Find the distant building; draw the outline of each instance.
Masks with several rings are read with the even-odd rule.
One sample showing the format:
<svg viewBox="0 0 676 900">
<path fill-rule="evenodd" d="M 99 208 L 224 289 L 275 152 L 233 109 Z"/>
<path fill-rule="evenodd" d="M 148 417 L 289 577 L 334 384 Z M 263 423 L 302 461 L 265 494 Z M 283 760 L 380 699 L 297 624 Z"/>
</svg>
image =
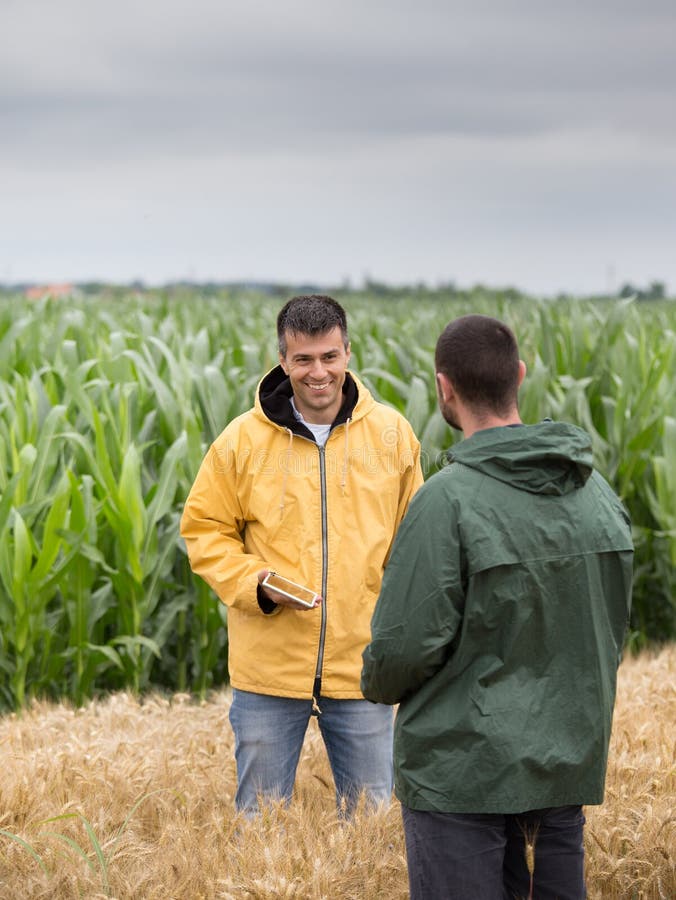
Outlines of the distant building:
<svg viewBox="0 0 676 900">
<path fill-rule="evenodd" d="M 46 296 L 57 298 L 61 298 L 75 296 L 80 293 L 79 289 L 74 285 L 69 283 L 57 283 L 59 284 L 35 285 L 28 287 L 25 291 L 26 298 L 32 300 L 38 300 Z"/>
</svg>

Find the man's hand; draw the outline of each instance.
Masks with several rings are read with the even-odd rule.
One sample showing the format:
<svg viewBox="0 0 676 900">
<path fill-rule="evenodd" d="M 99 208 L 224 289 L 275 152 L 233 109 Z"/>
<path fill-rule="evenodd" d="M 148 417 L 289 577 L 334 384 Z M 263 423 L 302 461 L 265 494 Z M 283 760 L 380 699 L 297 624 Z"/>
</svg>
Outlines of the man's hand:
<svg viewBox="0 0 676 900">
<path fill-rule="evenodd" d="M 267 586 L 263 586 L 264 579 L 269 574 L 269 570 L 265 569 L 258 572 L 258 581 L 264 595 L 271 601 L 280 606 L 284 606 L 301 611 L 305 611 L 316 608 L 321 602 L 322 598 L 318 596 L 312 607 L 308 607 L 274 590 Z"/>
</svg>

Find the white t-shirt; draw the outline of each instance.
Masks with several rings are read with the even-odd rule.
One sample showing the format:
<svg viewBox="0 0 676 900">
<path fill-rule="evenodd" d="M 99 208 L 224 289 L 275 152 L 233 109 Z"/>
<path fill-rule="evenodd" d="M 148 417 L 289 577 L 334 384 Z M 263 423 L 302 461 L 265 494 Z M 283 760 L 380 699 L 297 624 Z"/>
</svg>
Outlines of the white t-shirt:
<svg viewBox="0 0 676 900">
<path fill-rule="evenodd" d="M 311 431 L 318 445 L 323 447 L 327 441 L 331 428 L 331 424 L 316 424 L 307 422 L 303 417 L 296 407 L 293 396 L 290 399 L 294 415 L 298 421 Z"/>
</svg>

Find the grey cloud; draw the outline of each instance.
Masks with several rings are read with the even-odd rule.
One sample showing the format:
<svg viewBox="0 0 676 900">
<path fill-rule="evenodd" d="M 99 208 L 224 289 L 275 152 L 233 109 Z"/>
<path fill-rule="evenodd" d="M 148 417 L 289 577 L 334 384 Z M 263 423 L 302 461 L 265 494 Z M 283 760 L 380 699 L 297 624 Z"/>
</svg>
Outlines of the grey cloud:
<svg viewBox="0 0 676 900">
<path fill-rule="evenodd" d="M 193 15 L 186 17 L 187 4 L 166 1 L 135 4 L 133 15 L 124 16 L 125 4 L 115 4 L 116 15 L 91 12 L 101 7 L 88 3 L 88 16 L 81 21 L 52 18 L 65 4 L 46 6 L 47 21 L 42 28 L 15 26 L 25 39 L 12 41 L 11 23 L 0 64 L 0 95 L 80 91 L 86 86 L 92 93 L 116 95 L 133 91 L 214 97 L 235 85 L 253 84 L 269 90 L 284 84 L 290 93 L 327 92 L 329 101 L 342 88 L 355 106 L 361 104 L 360 88 L 383 93 L 407 91 L 419 99 L 439 85 L 471 94 L 495 91 L 575 91 L 674 90 L 676 86 L 676 56 L 673 49 L 676 9 L 654 3 L 635 4 L 588 4 L 579 8 L 531 2 L 480 3 L 461 14 L 453 4 L 417 3 L 413 13 L 410 4 L 346 3 L 319 11 L 315 4 L 292 2 L 281 11 L 278 4 L 254 2 L 249 5 L 196 3 Z M 72 0 L 65 8 L 83 8 Z"/>
<path fill-rule="evenodd" d="M 76 264 L 78 246 L 88 246 L 88 259 L 134 259 L 133 274 L 141 274 L 145 252 L 159 272 L 172 234 L 171 259 L 184 250 L 205 267 L 204 244 L 218 245 L 209 259 L 219 259 L 223 239 L 231 242 L 231 276 L 260 273 L 303 276 L 308 263 L 338 276 L 373 262 L 372 275 L 386 275 L 387 256 L 394 277 L 425 277 L 447 244 L 454 249 L 445 277 L 461 276 L 460 262 L 484 256 L 488 268 L 474 277 L 490 279 L 490 259 L 506 257 L 500 235 L 523 242 L 521 269 L 528 274 L 529 240 L 552 265 L 565 231 L 579 251 L 581 228 L 590 252 L 612 260 L 612 240 L 652 259 L 673 242 L 676 144 L 676 7 L 671 0 L 591 0 L 583 5 L 537 0 L 476 0 L 472 5 L 445 0 L 343 0 L 338 4 L 291 0 L 251 0 L 247 4 L 216 0 L 116 0 L 115 5 L 79 0 L 3 0 L 0 20 L 0 176 L 17 187 L 2 194 L 15 202 L 6 258 L 20 260 L 25 248 Z M 59 234 L 33 219 L 30 190 L 40 191 L 40 204 L 59 211 Z M 303 230 L 302 209 L 325 208 L 332 227 L 311 235 Z M 214 217 L 219 208 L 227 209 L 228 232 Z M 80 222 L 99 223 L 81 238 Z M 165 222 L 166 235 L 151 231 L 157 221 Z M 114 252 L 114 236 L 129 243 Z"/>
<path fill-rule="evenodd" d="M 136 96 L 101 95 L 71 92 L 64 95 L 33 95 L 0 104 L 3 137 L 0 158 L 20 154 L 39 163 L 45 156 L 74 161 L 92 151 L 103 157 L 142 157 L 159 152 L 168 155 L 255 152 L 266 155 L 285 150 L 319 152 L 333 146 L 349 146 L 358 140 L 388 141 L 394 138 L 436 135 L 456 137 L 519 138 L 578 130 L 605 131 L 619 140 L 637 133 L 658 144 L 676 142 L 676 118 L 671 116 L 671 96 L 664 94 L 551 91 L 547 90 L 472 92 L 450 87 L 437 80 L 425 87 L 405 81 L 391 83 L 386 90 L 367 82 L 333 84 L 323 91 L 298 79 L 292 87 L 286 82 L 233 82 L 195 94 L 139 92 Z"/>
</svg>

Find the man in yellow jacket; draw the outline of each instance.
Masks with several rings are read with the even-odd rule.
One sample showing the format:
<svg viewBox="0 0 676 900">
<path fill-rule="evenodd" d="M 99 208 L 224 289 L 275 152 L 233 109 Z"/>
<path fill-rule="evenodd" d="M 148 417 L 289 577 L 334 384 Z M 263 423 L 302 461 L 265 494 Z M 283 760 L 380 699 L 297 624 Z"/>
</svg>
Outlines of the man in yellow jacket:
<svg viewBox="0 0 676 900">
<path fill-rule="evenodd" d="M 230 719 L 234 731 L 238 781 L 236 807 L 250 815 L 258 809 L 259 798 L 290 800 L 303 739 L 311 716 L 316 714 L 335 780 L 337 802 L 350 812 L 362 789 L 372 802 L 388 802 L 392 791 L 392 712 L 390 707 L 365 701 L 360 689 L 361 655 L 370 638 L 370 622 L 392 540 L 413 495 L 422 482 L 419 444 L 409 424 L 398 412 L 378 402 L 348 369 L 350 350 L 345 311 L 334 299 L 320 294 L 291 298 L 278 314 L 279 365 L 261 379 L 253 408 L 231 422 L 208 450 L 187 500 L 181 524 L 193 571 L 203 577 L 228 607 L 229 671 L 233 692 Z M 309 608 L 263 584 L 270 571 L 317 592 L 317 600 Z"/>
</svg>

